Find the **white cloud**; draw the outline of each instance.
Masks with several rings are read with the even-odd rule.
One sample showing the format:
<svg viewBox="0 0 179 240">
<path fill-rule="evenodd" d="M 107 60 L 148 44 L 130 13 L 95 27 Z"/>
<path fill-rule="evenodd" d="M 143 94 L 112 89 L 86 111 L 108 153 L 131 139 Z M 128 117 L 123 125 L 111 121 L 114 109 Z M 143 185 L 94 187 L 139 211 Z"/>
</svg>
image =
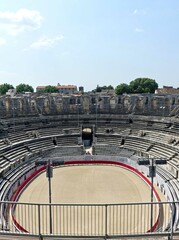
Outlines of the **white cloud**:
<svg viewBox="0 0 179 240">
<path fill-rule="evenodd" d="M 146 15 L 146 11 L 144 10 L 135 9 L 133 12 L 134 15 Z"/>
<path fill-rule="evenodd" d="M 0 12 L 0 29 L 2 29 L 8 34 L 12 35 L 16 35 L 21 32 L 28 30 L 32 30 L 40 28 L 43 18 L 40 14 L 39 11 L 33 10 L 24 9 L 20 9 L 16 12 Z"/>
<path fill-rule="evenodd" d="M 5 39 L 0 37 L 0 46 L 5 45 L 6 44 L 6 40 Z"/>
<path fill-rule="evenodd" d="M 138 10 L 136 8 L 133 12 L 134 15 L 138 13 Z"/>
<path fill-rule="evenodd" d="M 39 39 L 39 40 L 35 42 L 30 45 L 30 48 L 38 49 L 43 48 L 48 48 L 52 47 L 57 44 L 64 39 L 64 36 L 62 35 L 58 36 L 53 38 L 43 37 Z"/>
<path fill-rule="evenodd" d="M 144 30 L 140 28 L 136 28 L 135 31 L 136 32 L 140 33 L 143 32 L 144 32 Z"/>
</svg>

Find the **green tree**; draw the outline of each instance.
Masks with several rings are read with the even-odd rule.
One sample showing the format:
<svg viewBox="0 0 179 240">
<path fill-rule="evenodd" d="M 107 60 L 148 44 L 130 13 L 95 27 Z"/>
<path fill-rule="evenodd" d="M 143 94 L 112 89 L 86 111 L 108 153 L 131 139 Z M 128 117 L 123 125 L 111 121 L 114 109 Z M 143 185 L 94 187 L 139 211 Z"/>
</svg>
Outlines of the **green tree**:
<svg viewBox="0 0 179 240">
<path fill-rule="evenodd" d="M 107 86 L 106 85 L 102 86 L 97 85 L 96 89 L 93 90 L 93 92 L 101 92 L 103 90 L 112 90 L 115 88 L 111 85 Z"/>
<path fill-rule="evenodd" d="M 109 90 L 114 90 L 114 87 L 111 85 L 110 85 L 106 88 Z"/>
<path fill-rule="evenodd" d="M 102 90 L 102 89 L 98 84 L 96 88 L 94 91 L 95 92 L 101 92 Z"/>
<path fill-rule="evenodd" d="M 6 94 L 6 92 L 10 89 L 14 89 L 14 88 L 11 84 L 5 83 L 3 84 L 1 84 L 0 87 L 0 94 L 3 94 L 1 95 Z"/>
<path fill-rule="evenodd" d="M 33 87 L 27 84 L 22 84 L 22 83 L 16 86 L 16 92 L 19 93 L 30 92 L 34 92 L 34 91 Z"/>
<path fill-rule="evenodd" d="M 132 81 L 131 81 L 129 85 L 132 93 L 154 93 L 155 91 L 158 87 L 158 85 L 155 80 L 148 78 L 138 78 L 136 79 Z"/>
<path fill-rule="evenodd" d="M 54 86 L 49 85 L 44 88 L 44 92 L 53 93 L 57 93 L 58 92 L 58 88 Z"/>
<path fill-rule="evenodd" d="M 103 90 L 113 90 L 114 88 L 112 85 L 106 86 L 107 85 L 103 86 L 100 88 Z"/>
<path fill-rule="evenodd" d="M 123 83 L 121 84 L 117 86 L 116 85 L 115 92 L 118 96 L 119 95 L 123 94 L 124 93 L 130 93 L 130 86 L 127 84 Z"/>
</svg>

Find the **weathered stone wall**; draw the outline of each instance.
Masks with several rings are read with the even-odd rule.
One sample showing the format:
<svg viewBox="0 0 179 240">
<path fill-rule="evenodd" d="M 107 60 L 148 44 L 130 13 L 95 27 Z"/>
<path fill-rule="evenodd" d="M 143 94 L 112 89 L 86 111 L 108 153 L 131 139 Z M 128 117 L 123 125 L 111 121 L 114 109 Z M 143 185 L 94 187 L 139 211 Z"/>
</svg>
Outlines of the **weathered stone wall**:
<svg viewBox="0 0 179 240">
<path fill-rule="evenodd" d="M 111 96 L 112 95 L 97 96 L 93 94 L 89 94 L 78 96 L 65 96 L 50 94 L 40 94 L 35 93 L 29 96 L 18 95 L 12 98 L 9 96 L 0 96 L 0 119 L 15 118 L 21 117 L 40 116 L 58 115 L 75 114 L 110 114 L 125 114 L 157 116 L 177 116 L 179 113 L 179 95 L 163 95 L 147 94 L 133 95 Z"/>
</svg>

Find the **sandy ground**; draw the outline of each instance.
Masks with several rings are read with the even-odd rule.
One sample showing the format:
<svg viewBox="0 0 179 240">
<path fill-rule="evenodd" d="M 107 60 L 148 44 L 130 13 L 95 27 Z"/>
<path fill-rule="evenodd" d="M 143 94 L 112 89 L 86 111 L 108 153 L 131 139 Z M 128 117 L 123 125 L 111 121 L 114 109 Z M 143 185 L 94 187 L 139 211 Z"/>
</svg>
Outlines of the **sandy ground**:
<svg viewBox="0 0 179 240">
<path fill-rule="evenodd" d="M 127 170 L 117 166 L 95 165 L 84 165 L 82 166 L 71 166 L 58 168 L 54 168 L 52 182 L 52 203 L 69 204 L 99 204 L 139 202 L 150 202 L 150 189 L 145 182 L 140 179 L 137 175 Z M 73 235 L 79 234 L 86 235 L 103 235 L 107 229 L 108 233 L 113 234 L 119 233 L 121 234 L 146 232 L 150 226 L 150 210 L 148 206 L 144 205 L 140 207 L 136 206 L 112 206 L 107 207 L 107 212 L 105 206 L 98 207 L 86 206 L 52 206 L 51 210 L 52 214 L 53 229 L 53 233 L 64 235 L 68 234 Z M 44 203 L 48 203 L 49 199 L 48 194 L 48 180 L 45 173 L 42 173 L 25 189 L 19 199 L 19 202 Z M 17 207 L 16 212 L 16 218 L 21 225 L 30 232 L 38 233 L 38 209 L 32 205 L 24 210 L 22 207 Z M 49 221 L 47 221 L 50 209 L 45 206 L 40 209 L 41 233 L 49 233 Z M 158 212 L 158 204 L 154 209 L 154 222 Z M 105 222 L 105 217 L 107 213 L 107 222 Z"/>
<path fill-rule="evenodd" d="M 77 166 L 56 168 L 53 170 L 52 187 L 52 203 L 105 203 L 114 203 L 137 202 L 146 202 L 150 201 L 150 190 L 148 186 L 139 177 L 133 173 L 125 169 L 118 167 L 114 166 L 88 165 L 89 166 L 84 165 L 82 166 Z M 20 197 L 19 202 L 25 202 L 48 203 L 48 180 L 45 173 L 43 173 L 30 184 Z"/>
</svg>

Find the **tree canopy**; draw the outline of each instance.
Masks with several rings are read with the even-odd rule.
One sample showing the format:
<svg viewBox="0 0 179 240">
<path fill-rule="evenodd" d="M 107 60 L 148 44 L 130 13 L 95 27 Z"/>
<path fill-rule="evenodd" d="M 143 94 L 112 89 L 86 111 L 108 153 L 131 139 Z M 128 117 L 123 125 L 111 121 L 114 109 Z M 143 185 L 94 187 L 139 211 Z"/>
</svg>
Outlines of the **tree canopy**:
<svg viewBox="0 0 179 240">
<path fill-rule="evenodd" d="M 34 91 L 33 87 L 27 84 L 22 84 L 22 83 L 16 86 L 16 92 L 19 93 L 30 92 L 34 92 Z"/>
<path fill-rule="evenodd" d="M 137 78 L 129 83 L 129 85 L 124 83 L 121 84 L 116 87 L 115 90 L 116 94 L 119 95 L 125 93 L 154 93 L 155 91 L 158 87 L 158 85 L 155 80 L 148 78 Z"/>
<path fill-rule="evenodd" d="M 57 93 L 58 91 L 57 87 L 49 85 L 45 87 L 43 91 L 45 92 L 52 93 Z"/>
<path fill-rule="evenodd" d="M 96 89 L 93 90 L 93 92 L 101 92 L 103 90 L 112 90 L 115 88 L 111 85 L 107 86 L 106 85 L 102 86 L 97 85 Z"/>
<path fill-rule="evenodd" d="M 132 93 L 154 93 L 155 91 L 158 87 L 158 85 L 155 80 L 147 78 L 138 78 L 130 82 L 130 87 L 132 91 Z"/>
<path fill-rule="evenodd" d="M 3 94 L 1 95 L 6 94 L 6 92 L 10 89 L 14 89 L 14 88 L 11 84 L 5 83 L 3 84 L 1 84 L 0 87 L 0 94 Z"/>
<path fill-rule="evenodd" d="M 119 85 L 115 88 L 115 93 L 118 95 L 120 95 L 124 93 L 130 93 L 130 88 L 128 84 L 123 83 Z"/>
</svg>

